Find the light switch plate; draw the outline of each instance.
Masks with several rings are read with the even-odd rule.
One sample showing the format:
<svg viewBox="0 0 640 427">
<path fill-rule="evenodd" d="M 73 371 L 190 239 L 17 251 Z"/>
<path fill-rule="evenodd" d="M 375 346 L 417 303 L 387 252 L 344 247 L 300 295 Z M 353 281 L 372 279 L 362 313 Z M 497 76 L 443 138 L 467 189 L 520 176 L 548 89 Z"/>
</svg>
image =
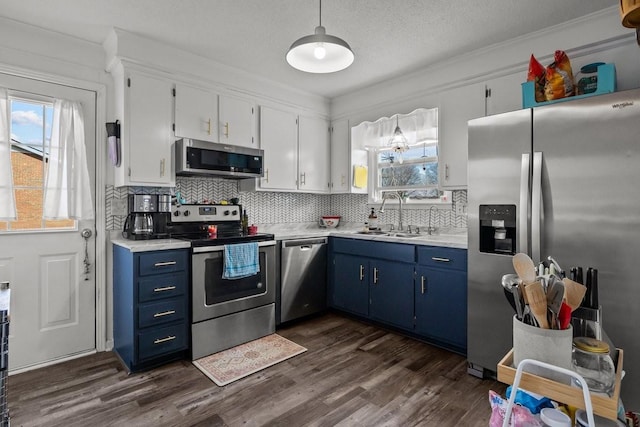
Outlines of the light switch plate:
<svg viewBox="0 0 640 427">
<path fill-rule="evenodd" d="M 456 203 L 455 206 L 455 214 L 458 215 L 466 215 L 467 213 L 467 204 L 465 203 Z"/>
</svg>

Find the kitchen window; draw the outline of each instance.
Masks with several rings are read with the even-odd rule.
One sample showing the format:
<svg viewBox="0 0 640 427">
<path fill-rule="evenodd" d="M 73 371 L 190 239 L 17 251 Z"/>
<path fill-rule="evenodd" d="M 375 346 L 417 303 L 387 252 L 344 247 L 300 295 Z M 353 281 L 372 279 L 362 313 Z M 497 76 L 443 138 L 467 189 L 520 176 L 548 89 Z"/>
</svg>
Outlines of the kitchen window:
<svg viewBox="0 0 640 427">
<path fill-rule="evenodd" d="M 44 182 L 48 161 L 47 144 L 51 137 L 53 117 L 53 104 L 50 100 L 15 97 L 9 96 L 11 143 L 11 158 L 14 194 L 16 203 L 17 219 L 12 221 L 0 221 L 0 232 L 12 232 L 66 230 L 76 228 L 76 220 L 44 220 L 43 215 Z"/>
<path fill-rule="evenodd" d="M 450 203 L 450 192 L 439 191 L 438 156 L 438 108 L 431 109 L 418 109 L 406 115 L 396 115 L 379 119 L 374 122 L 364 122 L 352 129 L 352 138 L 355 146 L 367 151 L 369 203 L 376 203 L 386 199 L 390 201 L 400 199 L 409 204 L 427 203 L 432 204 Z M 398 127 L 406 140 L 406 145 L 401 148 L 391 145 L 390 141 Z"/>
</svg>

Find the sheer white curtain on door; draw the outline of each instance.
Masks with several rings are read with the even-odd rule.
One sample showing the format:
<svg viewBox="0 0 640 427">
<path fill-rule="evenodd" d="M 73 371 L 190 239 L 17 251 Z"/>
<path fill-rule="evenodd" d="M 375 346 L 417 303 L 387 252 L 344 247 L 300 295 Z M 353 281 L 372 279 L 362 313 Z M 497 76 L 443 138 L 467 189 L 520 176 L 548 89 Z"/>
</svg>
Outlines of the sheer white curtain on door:
<svg viewBox="0 0 640 427">
<path fill-rule="evenodd" d="M 64 100 L 54 100 L 52 135 L 46 150 L 49 154 L 45 180 L 44 197 L 44 219 L 63 219 L 90 220 L 94 218 L 94 211 L 86 156 L 84 123 L 81 103 Z"/>
<path fill-rule="evenodd" d="M 11 156 L 10 116 L 10 111 L 7 90 L 4 88 L 0 88 L 0 220 L 16 220 L 16 210 L 14 193 L 13 188 L 13 182 Z"/>
</svg>

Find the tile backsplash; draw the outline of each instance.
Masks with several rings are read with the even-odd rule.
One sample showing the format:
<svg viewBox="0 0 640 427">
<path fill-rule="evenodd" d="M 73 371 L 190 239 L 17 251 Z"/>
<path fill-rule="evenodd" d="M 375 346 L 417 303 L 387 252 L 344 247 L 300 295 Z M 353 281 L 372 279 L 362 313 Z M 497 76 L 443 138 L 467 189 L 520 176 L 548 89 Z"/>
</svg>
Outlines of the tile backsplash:
<svg viewBox="0 0 640 427">
<path fill-rule="evenodd" d="M 176 188 L 132 187 L 106 186 L 107 230 L 121 230 L 126 216 L 127 195 L 136 193 L 143 194 L 168 194 L 177 191 L 189 202 L 208 200 L 217 202 L 223 199 L 239 198 L 241 204 L 248 214 L 250 223 L 263 224 L 297 223 L 318 221 L 320 216 L 328 214 L 341 215 L 344 222 L 365 223 L 372 206 L 378 209 L 379 205 L 368 205 L 367 195 L 351 194 L 322 195 L 318 194 L 277 192 L 242 192 L 238 190 L 236 181 L 230 180 L 193 177 L 177 177 Z M 463 190 L 453 191 L 453 201 L 451 209 L 439 209 L 432 212 L 432 225 L 439 227 L 466 228 L 466 215 L 456 215 L 455 206 L 460 203 L 467 204 L 467 192 Z M 422 207 L 418 208 L 409 206 L 403 209 L 404 224 L 427 225 L 429 220 L 429 210 Z M 398 209 L 394 206 L 385 206 L 385 213 L 378 213 L 379 224 L 398 223 Z"/>
</svg>

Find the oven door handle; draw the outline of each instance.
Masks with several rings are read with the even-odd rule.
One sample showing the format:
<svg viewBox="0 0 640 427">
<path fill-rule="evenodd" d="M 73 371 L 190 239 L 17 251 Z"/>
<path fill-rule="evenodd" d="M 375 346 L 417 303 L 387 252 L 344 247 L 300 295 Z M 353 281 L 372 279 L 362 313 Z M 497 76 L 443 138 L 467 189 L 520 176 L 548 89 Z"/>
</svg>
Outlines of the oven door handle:
<svg viewBox="0 0 640 427">
<path fill-rule="evenodd" d="M 222 251 L 224 250 L 224 245 L 219 245 L 217 246 L 208 246 L 196 247 L 192 248 L 192 253 L 204 253 Z M 269 241 L 265 241 L 257 242 L 259 247 L 264 247 L 273 246 L 277 245 L 275 240 L 271 240 Z"/>
</svg>

